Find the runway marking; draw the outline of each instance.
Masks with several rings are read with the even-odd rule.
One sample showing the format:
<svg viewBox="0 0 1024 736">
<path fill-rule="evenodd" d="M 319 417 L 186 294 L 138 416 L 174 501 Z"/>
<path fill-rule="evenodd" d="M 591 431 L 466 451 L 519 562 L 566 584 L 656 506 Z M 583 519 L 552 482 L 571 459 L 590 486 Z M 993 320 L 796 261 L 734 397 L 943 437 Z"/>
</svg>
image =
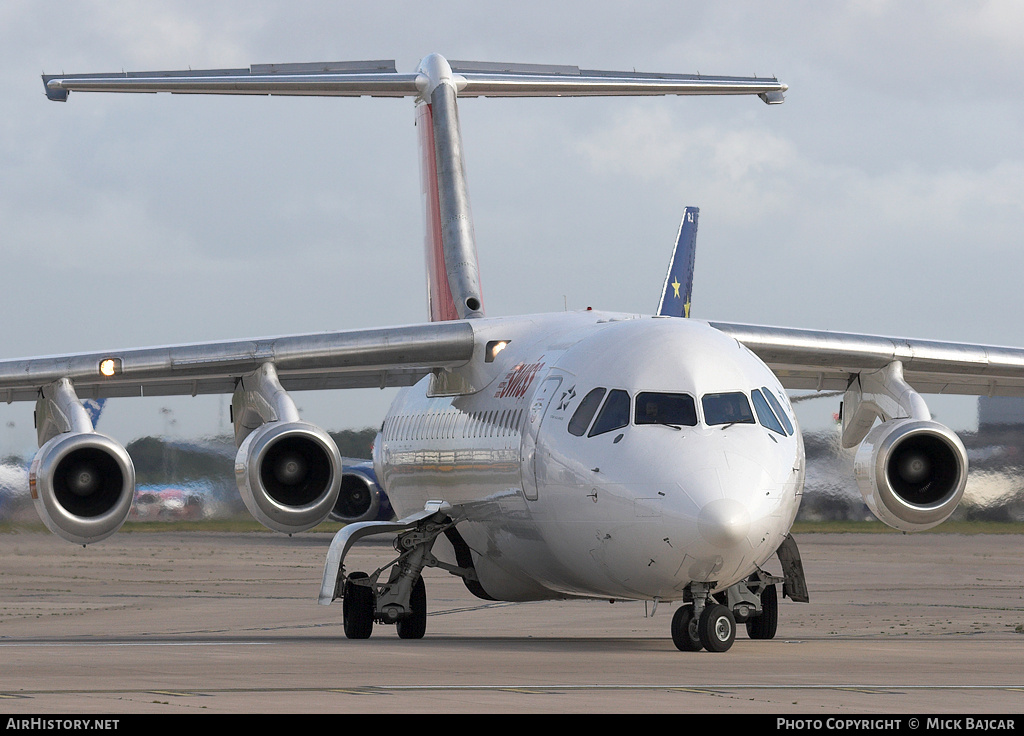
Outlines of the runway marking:
<svg viewBox="0 0 1024 736">
<path fill-rule="evenodd" d="M 276 687 L 204 688 L 194 691 L 163 691 L 144 688 L 56 689 L 20 690 L 16 693 L 0 693 L 0 699 L 7 698 L 11 699 L 47 695 L 94 695 L 130 693 L 171 695 L 184 697 L 255 693 L 333 693 L 353 695 L 380 695 L 405 692 L 460 692 L 483 691 L 528 694 L 563 694 L 624 691 L 650 692 L 654 691 L 720 695 L 740 691 L 784 691 L 789 692 L 812 691 L 849 691 L 870 694 L 896 694 L 905 695 L 910 691 L 969 692 L 1003 691 L 1018 692 L 1024 691 L 1024 685 L 921 685 L 901 687 L 897 693 L 891 686 L 879 685 L 747 684 L 715 685 L 706 687 L 664 683 L 660 684 L 584 685 L 558 684 L 536 685 L 369 685 L 353 688 L 309 687 Z"/>
<path fill-rule="evenodd" d="M 195 641 L 173 642 L 0 642 L 0 648 L 43 648 L 50 647 L 73 648 L 108 647 L 179 647 L 202 646 L 239 646 L 268 645 L 274 642 L 253 640 L 236 642 L 230 641 L 221 641 L 203 642 Z"/>
<path fill-rule="evenodd" d="M 211 695 L 207 692 L 185 691 L 153 690 L 146 690 L 145 692 L 159 695 L 163 695 L 179 697 L 208 697 Z"/>
<path fill-rule="evenodd" d="M 491 609 L 534 604 L 548 602 L 545 601 L 509 602 L 497 601 L 496 602 L 435 611 L 428 612 L 427 616 L 438 616 L 461 613 L 472 612 Z"/>
</svg>

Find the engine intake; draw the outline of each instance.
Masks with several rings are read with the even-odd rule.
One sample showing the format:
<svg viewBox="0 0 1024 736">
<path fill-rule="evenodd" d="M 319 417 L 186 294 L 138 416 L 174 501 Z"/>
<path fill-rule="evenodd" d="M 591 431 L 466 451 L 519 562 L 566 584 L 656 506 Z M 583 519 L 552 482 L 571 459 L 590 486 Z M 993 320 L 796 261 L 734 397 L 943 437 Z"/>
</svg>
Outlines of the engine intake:
<svg viewBox="0 0 1024 736">
<path fill-rule="evenodd" d="M 244 503 L 252 515 L 266 527 L 285 533 L 301 532 L 316 526 L 328 517 L 336 503 L 341 483 L 342 460 L 336 446 L 328 434 L 318 427 L 304 422 L 268 422 L 250 433 L 239 447 L 235 465 L 236 480 Z"/>
<path fill-rule="evenodd" d="M 86 544 L 100 541 L 112 535 L 122 526 L 130 511 L 135 487 L 135 471 L 130 456 L 120 444 L 107 436 L 92 432 L 58 434 L 43 445 L 32 461 L 29 478 L 31 494 L 37 513 L 50 531 L 73 543 Z"/>
<path fill-rule="evenodd" d="M 378 483 L 371 463 L 364 462 L 359 464 L 345 467 L 338 497 L 330 517 L 333 520 L 345 523 L 351 523 L 367 521 L 390 520 L 395 517 L 390 501 Z"/>
<path fill-rule="evenodd" d="M 899 419 L 884 422 L 874 427 L 860 444 L 855 459 L 855 475 L 864 501 L 875 516 L 888 525 L 903 531 L 919 531 L 931 528 L 946 520 L 954 511 L 961 499 L 966 485 L 968 464 L 966 451 L 959 437 L 947 427 L 929 420 Z"/>
</svg>

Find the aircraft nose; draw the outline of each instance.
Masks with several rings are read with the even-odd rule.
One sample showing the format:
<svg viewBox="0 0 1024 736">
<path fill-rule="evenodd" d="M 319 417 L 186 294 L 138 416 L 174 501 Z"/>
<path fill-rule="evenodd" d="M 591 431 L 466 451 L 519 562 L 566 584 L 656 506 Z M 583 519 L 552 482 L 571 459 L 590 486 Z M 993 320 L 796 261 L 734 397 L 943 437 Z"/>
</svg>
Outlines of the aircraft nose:
<svg viewBox="0 0 1024 736">
<path fill-rule="evenodd" d="M 746 538 L 751 525 L 749 510 L 738 501 L 730 498 L 720 498 L 705 504 L 700 511 L 698 518 L 698 528 L 701 536 L 711 545 L 717 548 L 728 548 L 733 547 Z"/>
</svg>

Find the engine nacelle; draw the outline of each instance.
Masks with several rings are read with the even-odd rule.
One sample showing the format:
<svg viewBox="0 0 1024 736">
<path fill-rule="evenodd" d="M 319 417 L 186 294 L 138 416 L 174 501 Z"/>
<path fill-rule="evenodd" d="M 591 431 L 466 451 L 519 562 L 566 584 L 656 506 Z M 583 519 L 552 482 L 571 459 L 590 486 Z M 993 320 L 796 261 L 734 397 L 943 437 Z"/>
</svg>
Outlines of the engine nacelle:
<svg viewBox="0 0 1024 736">
<path fill-rule="evenodd" d="M 241 496 L 250 513 L 261 523 L 271 529 L 285 533 L 306 531 L 327 519 L 336 502 L 341 482 L 342 461 L 336 445 L 325 431 L 311 424 L 297 422 L 267 422 L 247 436 L 238 449 L 235 464 L 236 479 Z"/>
<path fill-rule="evenodd" d="M 875 516 L 888 525 L 903 531 L 922 531 L 938 525 L 951 515 L 962 498 L 967 479 L 968 462 L 965 447 L 957 435 L 946 427 L 933 421 L 917 419 L 897 419 L 884 422 L 874 427 L 859 446 L 855 459 L 855 474 L 863 499 Z"/>
<path fill-rule="evenodd" d="M 365 462 L 355 465 L 349 465 L 344 468 L 340 491 L 330 518 L 335 521 L 350 523 L 369 521 L 385 521 L 394 519 L 394 513 L 390 501 L 378 482 L 371 462 Z"/>
<path fill-rule="evenodd" d="M 135 489 L 135 471 L 130 456 L 120 444 L 105 435 L 92 432 L 77 433 L 67 432 L 54 436 L 41 447 L 31 464 L 29 478 L 31 494 L 37 513 L 50 531 L 73 543 L 86 544 L 100 541 L 112 535 L 123 525 L 130 511 Z"/>
</svg>

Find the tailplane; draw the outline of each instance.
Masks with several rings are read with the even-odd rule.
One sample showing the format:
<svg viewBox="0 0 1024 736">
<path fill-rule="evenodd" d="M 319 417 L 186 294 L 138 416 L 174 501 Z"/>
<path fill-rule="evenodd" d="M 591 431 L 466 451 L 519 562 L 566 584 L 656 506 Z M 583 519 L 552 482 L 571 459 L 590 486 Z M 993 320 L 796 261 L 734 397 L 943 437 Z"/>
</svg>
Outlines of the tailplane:
<svg viewBox="0 0 1024 736">
<path fill-rule="evenodd" d="M 307 64 L 266 64 L 234 69 L 132 72 L 42 76 L 47 98 L 57 101 L 67 101 L 70 91 L 250 95 L 410 97 L 416 101 L 427 221 L 427 262 L 430 318 L 434 321 L 475 318 L 485 316 L 465 174 L 457 102 L 460 97 L 556 97 L 696 95 L 755 95 L 768 104 L 782 104 L 788 86 L 772 78 L 597 71 L 568 66 L 482 62 L 449 62 L 437 53 L 424 57 L 415 73 L 399 73 L 392 61 L 331 62 Z M 663 298 L 661 313 L 687 316 L 691 278 L 673 279 L 673 291 Z M 678 250 L 672 262 L 692 270 L 692 244 L 687 255 Z M 679 242 L 682 249 L 689 222 L 685 216 Z M 689 209 L 695 234 L 697 209 Z"/>
<path fill-rule="evenodd" d="M 686 207 L 678 231 L 675 248 L 669 265 L 657 314 L 663 316 L 689 317 L 694 271 L 697 225 L 699 209 L 695 207 Z"/>
</svg>

